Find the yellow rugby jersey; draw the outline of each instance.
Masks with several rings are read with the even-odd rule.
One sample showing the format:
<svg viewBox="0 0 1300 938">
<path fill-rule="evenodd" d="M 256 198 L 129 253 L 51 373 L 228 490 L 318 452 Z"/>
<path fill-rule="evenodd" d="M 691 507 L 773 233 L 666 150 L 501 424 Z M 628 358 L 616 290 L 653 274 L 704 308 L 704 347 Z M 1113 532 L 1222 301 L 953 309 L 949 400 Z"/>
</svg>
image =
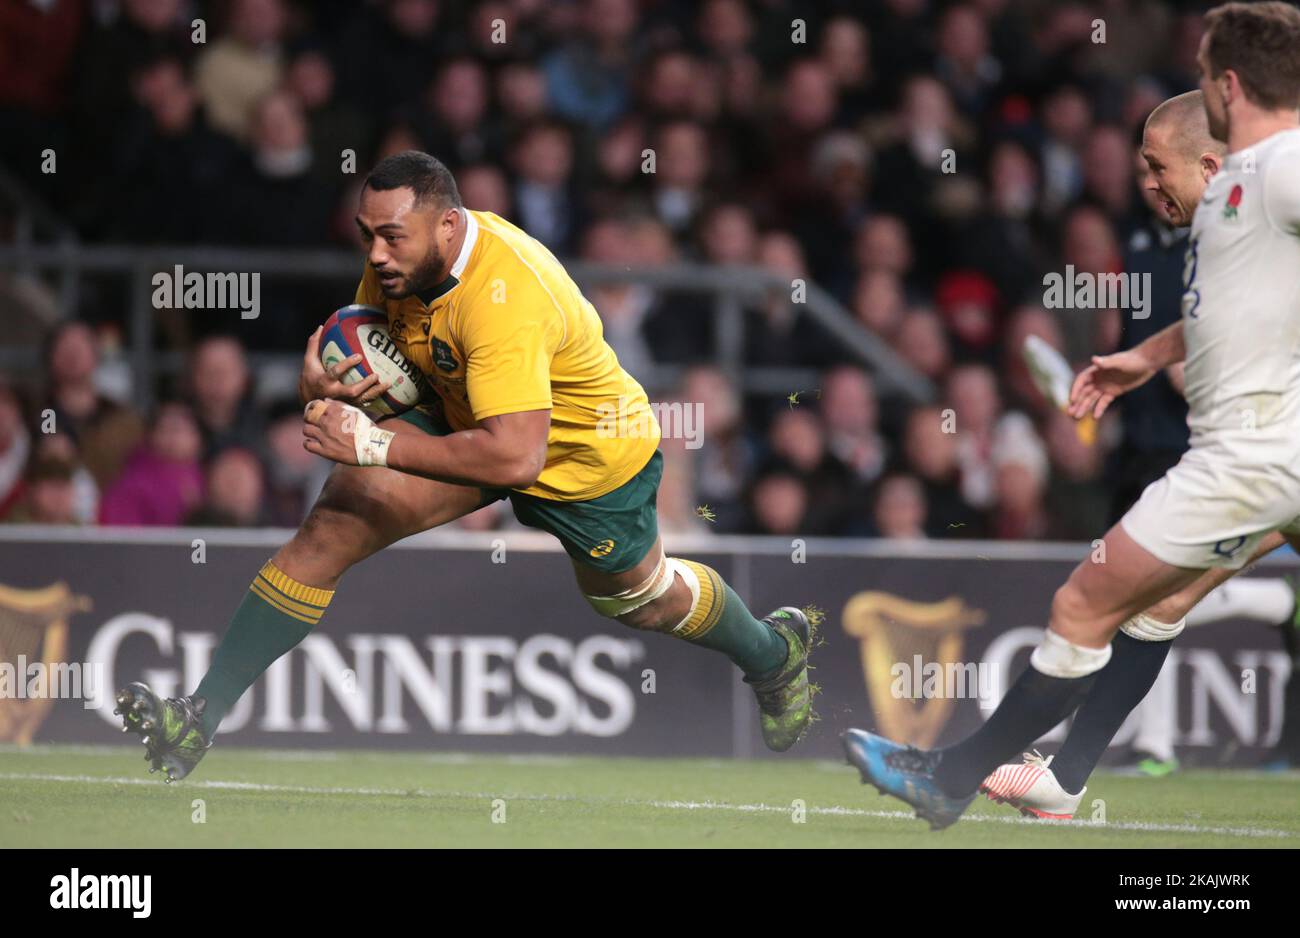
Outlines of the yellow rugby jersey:
<svg viewBox="0 0 1300 938">
<path fill-rule="evenodd" d="M 385 299 L 374 271 L 368 264 L 354 301 L 387 310 L 390 334 L 400 349 L 425 375 L 442 400 L 446 418 L 454 430 L 470 429 L 489 416 L 549 408 L 551 412 L 546 464 L 536 483 L 521 492 L 553 500 L 572 501 L 592 499 L 621 486 L 644 467 L 658 447 L 660 430 L 643 389 L 619 364 L 613 350 L 604 340 L 600 316 L 548 249 L 522 230 L 490 212 L 466 211 L 467 229 L 463 245 L 447 279 L 434 288 L 398 301 Z"/>
</svg>

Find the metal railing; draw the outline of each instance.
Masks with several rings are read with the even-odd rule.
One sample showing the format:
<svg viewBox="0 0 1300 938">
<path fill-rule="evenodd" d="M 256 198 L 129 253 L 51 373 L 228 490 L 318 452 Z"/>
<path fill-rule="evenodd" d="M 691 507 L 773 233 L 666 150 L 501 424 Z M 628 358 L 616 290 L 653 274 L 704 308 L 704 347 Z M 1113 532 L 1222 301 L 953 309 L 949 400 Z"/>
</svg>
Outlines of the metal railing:
<svg viewBox="0 0 1300 938">
<path fill-rule="evenodd" d="M 261 277 L 338 282 L 340 298 L 351 297 L 363 264 L 357 253 L 341 250 L 281 250 L 204 247 L 84 246 L 65 236 L 56 244 L 39 244 L 29 236 L 0 247 L 0 270 L 54 274 L 60 283 L 59 302 L 63 316 L 74 315 L 84 276 L 115 275 L 128 281 L 126 354 L 132 371 L 135 403 L 146 410 L 152 403 L 157 376 L 177 374 L 184 362 L 180 352 L 158 352 L 152 277 L 180 266 L 187 272 L 257 272 Z M 791 281 L 761 268 L 727 268 L 688 264 L 642 268 L 574 261 L 565 267 L 581 286 L 616 283 L 641 284 L 654 289 L 710 295 L 716 324 L 716 361 L 740 388 L 752 393 L 783 394 L 816 386 L 820 376 L 814 369 L 747 366 L 744 361 L 747 305 L 765 302 L 774 295 L 791 296 Z M 880 391 L 921 403 L 933 399 L 934 387 L 879 339 L 862 328 L 828 292 L 809 282 L 799 309 L 873 371 Z M 0 368 L 39 368 L 36 348 L 0 350 Z M 674 384 L 682 368 L 656 365 L 651 374 L 636 376 L 652 387 L 665 388 Z M 291 365 L 297 355 L 255 355 L 254 363 Z"/>
</svg>

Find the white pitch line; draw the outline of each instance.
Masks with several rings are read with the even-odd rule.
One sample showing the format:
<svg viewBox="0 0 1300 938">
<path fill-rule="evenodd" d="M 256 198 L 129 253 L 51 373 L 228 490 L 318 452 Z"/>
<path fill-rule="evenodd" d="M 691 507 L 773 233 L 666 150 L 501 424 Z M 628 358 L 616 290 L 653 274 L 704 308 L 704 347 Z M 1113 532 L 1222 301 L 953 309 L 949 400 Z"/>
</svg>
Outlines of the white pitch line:
<svg viewBox="0 0 1300 938">
<path fill-rule="evenodd" d="M 678 810 L 707 810 L 749 813 L 790 813 L 792 808 L 762 804 L 736 804 L 712 802 L 584 798 L 566 795 L 482 793 L 478 792 L 434 791 L 425 789 L 320 787 L 214 780 L 184 782 L 187 788 L 293 794 L 315 794 L 395 797 L 446 798 L 489 801 L 500 798 L 510 801 L 572 803 Z M 1087 830 L 1116 830 L 1155 833 L 1184 833 L 1272 839 L 1290 839 L 1300 836 L 1295 832 L 1253 827 L 1214 827 L 1189 824 L 1167 824 L 1151 822 L 1121 822 L 1059 821 L 983 815 L 961 817 L 961 823 L 991 823 Z M 157 786 L 159 781 L 151 778 L 117 777 L 31 773 L 0 773 L 0 780 L 88 783 L 122 785 Z M 814 807 L 805 808 L 806 814 L 910 820 L 915 816 L 906 811 L 872 810 L 838 806 Z"/>
</svg>

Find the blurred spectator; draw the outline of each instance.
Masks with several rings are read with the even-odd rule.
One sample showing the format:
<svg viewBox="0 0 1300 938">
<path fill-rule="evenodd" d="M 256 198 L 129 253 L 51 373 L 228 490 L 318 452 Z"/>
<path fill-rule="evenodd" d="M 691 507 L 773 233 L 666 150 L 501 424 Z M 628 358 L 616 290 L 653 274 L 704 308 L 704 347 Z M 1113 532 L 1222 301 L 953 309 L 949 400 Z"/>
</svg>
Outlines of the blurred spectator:
<svg viewBox="0 0 1300 938">
<path fill-rule="evenodd" d="M 911 271 L 913 260 L 913 253 L 910 236 L 904 223 L 899 216 L 881 213 L 868 217 L 858 230 L 855 242 L 855 260 L 859 270 L 870 273 L 880 271 L 905 279 Z"/>
<path fill-rule="evenodd" d="M 827 21 L 822 31 L 819 48 L 819 58 L 836 84 L 839 108 L 835 122 L 838 126 L 853 127 L 865 118 L 870 111 L 880 106 L 880 96 L 874 84 L 874 73 L 869 32 L 864 24 L 850 16 L 840 15 Z"/>
<path fill-rule="evenodd" d="M 95 337 L 88 324 L 78 321 L 66 321 L 49 336 L 45 359 L 48 385 L 42 410 L 53 410 L 52 432 L 69 434 L 100 490 L 117 478 L 127 457 L 141 439 L 144 429 L 142 420 L 133 410 L 102 395 L 96 385 L 98 354 Z"/>
<path fill-rule="evenodd" d="M 1039 168 L 1028 148 L 1015 141 L 1006 139 L 994 147 L 988 161 L 987 178 L 988 195 L 983 209 L 966 225 L 958 230 L 954 255 L 955 263 L 979 271 L 990 279 L 999 295 L 1011 302 L 1019 302 L 1030 296 L 1041 296 L 1042 273 L 1047 265 L 1046 253 L 1041 246 L 1045 240 L 1046 228 L 1040 209 L 1041 184 Z"/>
<path fill-rule="evenodd" d="M 502 66 L 496 73 L 496 94 L 499 107 L 508 122 L 517 126 L 524 126 L 548 116 L 549 102 L 547 96 L 546 79 L 540 68 L 536 64 L 525 62 L 512 62 Z"/>
<path fill-rule="evenodd" d="M 581 0 L 582 14 L 579 33 L 575 38 L 547 56 L 543 62 L 548 88 L 548 95 L 557 114 L 570 120 L 595 127 L 606 127 L 622 114 L 628 103 L 628 72 L 631 65 L 632 38 L 639 22 L 635 0 Z"/>
<path fill-rule="evenodd" d="M 998 313 L 1000 306 L 1000 298 L 995 287 L 990 280 L 981 274 L 969 271 L 952 271 L 942 276 L 935 290 L 936 305 L 953 339 L 954 358 L 958 361 L 967 362 L 971 361 L 991 363 L 995 356 L 998 333 Z"/>
<path fill-rule="evenodd" d="M 1047 443 L 1052 473 L 1046 497 L 1050 537 L 1061 540 L 1091 540 L 1099 535 L 1107 522 L 1110 500 L 1105 488 L 1097 484 L 1102 472 L 1102 449 L 1095 441 L 1085 442 L 1079 431 L 1080 425 L 1059 410 L 1049 417 L 1047 425 Z"/>
<path fill-rule="evenodd" d="M 109 217 L 101 223 L 111 235 L 134 241 L 208 242 L 230 236 L 223 223 L 228 213 L 230 176 L 241 155 L 236 144 L 208 127 L 196 90 L 187 78 L 181 61 L 174 57 L 163 57 L 144 65 L 135 73 L 131 84 L 134 106 L 127 114 L 114 151 L 109 154 L 114 166 L 114 175 L 123 180 Z"/>
<path fill-rule="evenodd" d="M 1043 203 L 1046 213 L 1055 214 L 1079 195 L 1083 186 L 1082 153 L 1092 126 L 1092 113 L 1088 98 L 1080 88 L 1073 84 L 1063 84 L 1045 98 L 1040 110 L 1045 137 L 1042 147 L 1043 183 Z"/>
<path fill-rule="evenodd" d="M 820 409 L 828 432 L 828 449 L 859 483 L 871 483 L 882 473 L 887 455 L 885 443 L 878 431 L 878 412 L 874 384 L 866 372 L 854 366 L 839 366 L 824 375 L 820 403 Z"/>
<path fill-rule="evenodd" d="M 1129 134 L 1115 125 L 1103 125 L 1094 129 L 1085 148 L 1083 165 L 1085 194 L 1103 208 L 1113 222 L 1128 224 L 1133 210 L 1131 171 L 1132 155 Z"/>
<path fill-rule="evenodd" d="M 68 467 L 71 473 L 72 497 L 72 524 L 95 524 L 98 518 L 100 490 L 94 478 L 84 464 L 72 437 L 65 433 L 38 434 L 33 444 L 32 459 Z"/>
<path fill-rule="evenodd" d="M 211 41 L 195 62 L 195 82 L 211 123 L 215 128 L 241 141 L 249 138 L 258 105 L 281 84 L 284 77 L 283 40 L 288 20 L 283 0 L 231 0 L 228 32 Z"/>
<path fill-rule="evenodd" d="M 784 536 L 807 534 L 803 526 L 809 503 L 809 496 L 805 486 L 796 476 L 787 472 L 777 471 L 759 477 L 753 486 L 750 498 L 752 524 L 757 533 Z"/>
<path fill-rule="evenodd" d="M 984 19 L 974 3 L 960 3 L 946 9 L 940 19 L 936 38 L 937 52 L 934 71 L 948 87 L 960 109 L 972 117 L 978 116 L 985 110 L 992 92 L 1002 79 L 1002 66 L 990 52 L 988 31 Z"/>
<path fill-rule="evenodd" d="M 893 348 L 904 360 L 921 374 L 932 380 L 939 380 L 950 366 L 951 357 L 947 337 L 942 321 L 933 311 L 926 309 L 915 309 L 904 315 L 893 337 Z"/>
<path fill-rule="evenodd" d="M 4 520 L 12 523 L 27 524 L 78 524 L 75 512 L 76 499 L 74 480 L 75 464 L 52 456 L 37 456 L 30 460 L 24 474 L 21 499 Z"/>
<path fill-rule="evenodd" d="M 958 437 L 954 430 L 957 420 L 951 413 L 937 406 L 916 407 L 908 414 L 904 428 L 903 451 L 908 469 L 915 473 L 923 488 L 924 502 L 926 506 L 925 529 L 931 537 L 981 537 L 986 533 L 983 516 L 963 499 L 961 492 L 958 453 Z"/>
<path fill-rule="evenodd" d="M 857 282 L 852 301 L 852 311 L 859 323 L 882 339 L 890 341 L 899 327 L 905 310 L 905 297 L 901 282 L 897 274 L 880 269 L 863 273 Z"/>
<path fill-rule="evenodd" d="M 428 95 L 428 111 L 419 127 L 424 143 L 421 148 L 437 154 L 454 170 L 467 163 L 501 160 L 502 142 L 487 122 L 489 98 L 489 79 L 485 68 L 472 58 L 456 57 L 442 63 Z"/>
<path fill-rule="evenodd" d="M 652 362 L 652 354 L 644 332 L 644 325 L 655 304 L 655 294 L 650 288 L 635 283 L 608 283 L 591 286 L 585 293 L 600 314 L 606 340 L 614 350 L 623 369 L 633 375 L 647 372 Z M 629 226 L 622 219 L 599 220 L 587 229 L 582 255 L 584 259 L 603 264 L 627 264 L 637 259 L 631 248 Z"/>
<path fill-rule="evenodd" d="M 106 525 L 179 525 L 202 496 L 203 483 L 200 459 L 202 441 L 197 423 L 189 407 L 180 402 L 160 404 L 144 443 L 129 460 L 121 476 L 103 495 L 100 508 L 100 523 Z"/>
<path fill-rule="evenodd" d="M 230 446 L 215 455 L 207 466 L 204 500 L 196 509 L 187 514 L 184 521 L 186 525 L 205 527 L 249 527 L 263 522 L 264 484 L 262 468 L 256 456 L 248 450 Z"/>
<path fill-rule="evenodd" d="M 755 463 L 755 453 L 744 433 L 740 397 L 723 372 L 713 366 L 696 366 L 688 370 L 677 397 L 685 407 L 697 407 L 701 418 L 703 447 L 693 452 L 695 467 L 695 499 L 697 506 L 707 505 L 715 515 L 714 530 L 720 533 L 731 533 L 743 529 L 743 493 Z"/>
<path fill-rule="evenodd" d="M 653 176 L 653 208 L 659 219 L 674 233 L 681 233 L 692 224 L 705 199 L 704 185 L 709 172 L 709 158 L 705 131 L 698 125 L 684 120 L 665 125 L 660 131 L 655 142 L 655 172 Z"/>
<path fill-rule="evenodd" d="M 457 176 L 457 184 L 465 206 L 472 210 L 490 212 L 506 218 L 513 216 L 509 187 L 504 173 L 496 167 L 488 164 L 475 164 L 462 169 Z"/>
<path fill-rule="evenodd" d="M 234 172 L 225 220 L 226 238 L 232 242 L 259 245 L 316 245 L 328 239 L 334 188 L 312 175 L 313 155 L 306 116 L 298 98 L 288 91 L 275 91 L 255 104 L 249 128 L 249 151 Z M 331 161 L 331 171 L 339 165 Z"/>
<path fill-rule="evenodd" d="M 854 237 L 866 215 L 871 184 L 872 152 L 859 134 L 836 131 L 823 135 L 811 154 L 810 189 L 804 210 L 797 212 L 788 220 L 807 252 L 813 277 L 839 296 L 847 294 L 855 271 L 842 246 Z"/>
<path fill-rule="evenodd" d="M 753 310 L 746 328 L 745 362 L 754 365 L 785 366 L 828 366 L 843 356 L 841 346 L 814 320 L 804 312 L 807 290 L 811 281 L 799 242 L 788 231 L 768 231 L 759 238 L 756 261 L 763 270 L 785 278 L 785 283 L 769 291 L 763 301 Z M 797 282 L 801 284 L 799 302 L 795 300 Z"/>
<path fill-rule="evenodd" d="M 312 45 L 298 52 L 290 62 L 284 86 L 296 99 L 306 118 L 309 144 L 312 152 L 311 173 L 329 191 L 338 190 L 344 150 L 352 150 L 360 160 L 364 157 L 363 143 L 369 141 L 372 131 L 369 123 L 358 110 L 342 99 L 337 90 L 337 77 L 334 64 L 324 49 Z"/>
<path fill-rule="evenodd" d="M 874 505 L 873 519 L 878 537 L 903 540 L 923 540 L 927 537 L 924 525 L 928 513 L 923 486 L 918 479 L 909 475 L 891 475 L 884 478 L 878 487 Z"/>
<path fill-rule="evenodd" d="M 799 478 L 808 494 L 809 505 L 805 526 L 809 535 L 826 535 L 839 533 L 846 520 L 862 508 L 861 500 L 856 495 L 853 477 L 842 463 L 832 457 L 827 448 L 826 432 L 815 412 L 809 407 L 792 405 L 778 411 L 770 426 L 768 437 L 769 449 L 783 467 Z"/>
<path fill-rule="evenodd" d="M 376 119 L 384 121 L 414 108 L 425 93 L 436 64 L 446 58 L 446 41 L 439 29 L 442 5 L 436 0 L 384 0 L 375 4 L 358 5 L 344 36 L 336 37 L 339 47 L 334 56 L 340 67 L 340 84 L 345 96 L 359 107 L 377 109 Z"/>
<path fill-rule="evenodd" d="M 1049 468 L 1045 450 L 1027 418 L 1018 414 L 1010 414 L 998 424 L 991 451 L 996 505 L 992 535 L 998 539 L 1015 540 L 1043 539 L 1050 534 L 1050 521 L 1045 502 Z"/>
<path fill-rule="evenodd" d="M 568 255 L 575 245 L 577 235 L 585 221 L 577 209 L 580 203 L 572 189 L 573 145 L 569 131 L 562 125 L 553 121 L 542 121 L 529 126 L 519 136 L 512 151 L 516 180 L 513 190 L 513 203 L 516 207 L 517 223 L 558 255 Z"/>
<path fill-rule="evenodd" d="M 995 431 L 1001 408 L 1001 403 L 995 375 L 989 367 L 969 363 L 954 369 L 948 376 L 945 397 L 947 407 L 952 410 L 955 420 L 962 495 L 965 501 L 976 508 L 986 509 L 996 501 L 996 485 L 993 455 Z"/>
<path fill-rule="evenodd" d="M 243 346 L 231 336 L 215 335 L 200 341 L 195 348 L 190 365 L 190 384 L 194 409 L 193 414 L 202 437 L 204 453 L 209 457 L 225 447 L 233 446 L 256 450 L 263 434 L 264 419 L 254 404 L 251 392 L 251 376 Z"/>
</svg>

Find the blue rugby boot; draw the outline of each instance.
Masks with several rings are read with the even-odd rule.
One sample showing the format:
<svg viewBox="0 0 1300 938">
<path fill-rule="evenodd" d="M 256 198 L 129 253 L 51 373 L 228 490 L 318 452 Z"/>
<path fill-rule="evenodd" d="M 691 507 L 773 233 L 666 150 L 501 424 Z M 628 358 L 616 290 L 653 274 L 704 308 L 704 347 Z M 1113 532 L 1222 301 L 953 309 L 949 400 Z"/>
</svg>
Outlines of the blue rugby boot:
<svg viewBox="0 0 1300 938">
<path fill-rule="evenodd" d="M 975 797 L 975 792 L 964 798 L 951 798 L 940 790 L 932 774 L 941 759 L 940 753 L 921 750 L 892 742 L 882 737 L 852 728 L 843 734 L 841 739 L 848 762 L 859 770 L 863 784 L 871 783 L 881 793 L 899 798 L 914 808 L 917 816 L 929 822 L 932 830 L 941 830 L 956 822 Z"/>
</svg>

